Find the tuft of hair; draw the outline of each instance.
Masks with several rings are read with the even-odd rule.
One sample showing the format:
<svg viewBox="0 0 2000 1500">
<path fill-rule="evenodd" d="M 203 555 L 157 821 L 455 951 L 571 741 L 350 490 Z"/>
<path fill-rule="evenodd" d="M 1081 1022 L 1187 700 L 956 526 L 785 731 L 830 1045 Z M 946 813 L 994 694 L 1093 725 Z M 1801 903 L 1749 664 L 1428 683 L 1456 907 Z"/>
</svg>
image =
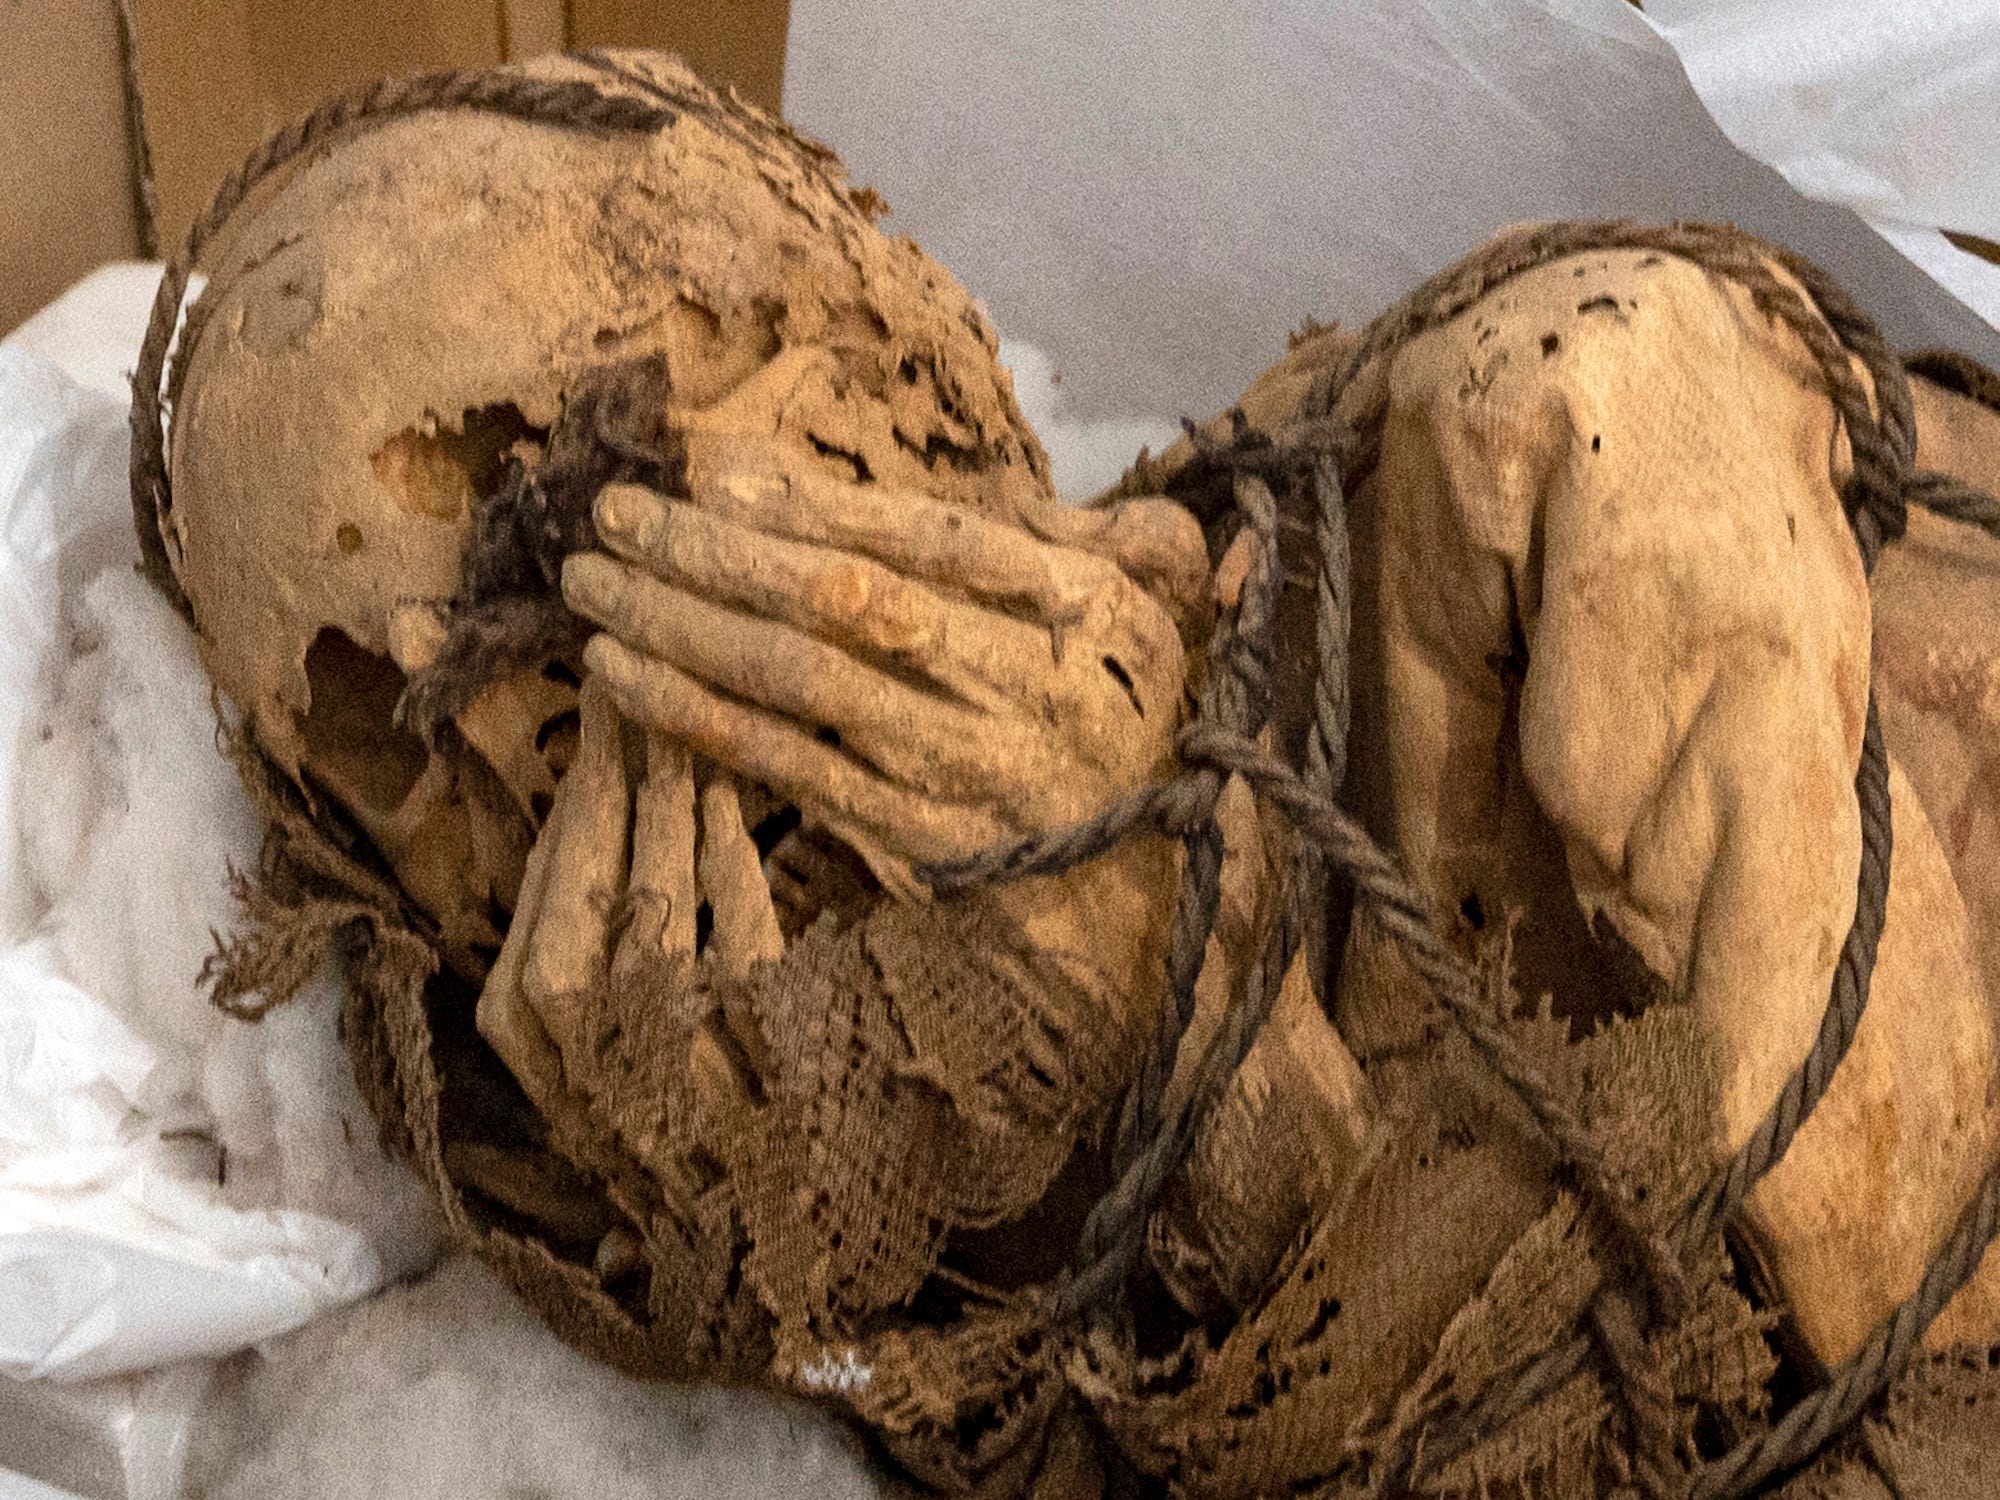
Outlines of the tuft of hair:
<svg viewBox="0 0 2000 1500">
<path fill-rule="evenodd" d="M 442 649 L 430 664 L 412 676 L 399 709 L 399 720 L 435 747 L 441 727 L 467 708 L 489 684 L 553 661 L 576 667 L 589 627 L 566 608 L 559 592 L 562 564 L 570 554 L 597 546 L 591 506 L 605 483 L 632 482 L 671 492 L 685 487 L 685 446 L 665 418 L 672 380 L 663 354 L 592 367 L 565 394 L 562 410 L 540 455 L 512 457 L 495 491 L 478 502 Z"/>
</svg>

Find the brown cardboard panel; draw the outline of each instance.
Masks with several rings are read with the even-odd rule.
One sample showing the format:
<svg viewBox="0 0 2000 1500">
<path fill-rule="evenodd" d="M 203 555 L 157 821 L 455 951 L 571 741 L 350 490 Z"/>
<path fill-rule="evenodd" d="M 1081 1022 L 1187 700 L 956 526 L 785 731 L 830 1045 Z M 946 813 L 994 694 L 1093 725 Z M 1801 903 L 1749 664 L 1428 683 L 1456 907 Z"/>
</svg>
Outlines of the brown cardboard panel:
<svg viewBox="0 0 2000 1500">
<path fill-rule="evenodd" d="M 475 67 L 570 46 L 639 45 L 677 50 L 705 75 L 775 110 L 780 102 L 789 0 L 720 4 L 691 0 L 337 0 L 274 5 L 265 0 L 136 0 L 142 79 L 165 245 L 177 244 L 220 180 L 267 134 L 340 89 L 376 77 L 440 67 Z M 17 0 L 5 8 L 0 37 L 0 204 L 29 206 L 0 228 L 0 330 L 12 326 L 98 263 L 138 253 L 114 0 Z"/>
<path fill-rule="evenodd" d="M 337 3 L 268 4 L 263 0 L 137 0 L 144 84 L 165 243 L 175 243 L 220 181 L 269 131 L 308 111 L 323 98 L 341 88 L 382 76 L 434 68 L 487 66 L 502 59 L 502 0 L 341 0 Z"/>
<path fill-rule="evenodd" d="M 569 0 L 572 46 L 658 46 L 676 52 L 715 86 L 734 85 L 744 96 L 775 112 L 780 108 L 790 0 Z"/>
<path fill-rule="evenodd" d="M 10 329 L 87 271 L 106 261 L 136 255 L 138 246 L 113 5 L 107 0 L 37 0 L 0 9 L 0 199 L 7 213 L 0 225 L 0 331 Z"/>
<path fill-rule="evenodd" d="M 510 61 L 562 50 L 569 46 L 567 8 L 563 0 L 499 0 L 502 52 Z"/>
</svg>

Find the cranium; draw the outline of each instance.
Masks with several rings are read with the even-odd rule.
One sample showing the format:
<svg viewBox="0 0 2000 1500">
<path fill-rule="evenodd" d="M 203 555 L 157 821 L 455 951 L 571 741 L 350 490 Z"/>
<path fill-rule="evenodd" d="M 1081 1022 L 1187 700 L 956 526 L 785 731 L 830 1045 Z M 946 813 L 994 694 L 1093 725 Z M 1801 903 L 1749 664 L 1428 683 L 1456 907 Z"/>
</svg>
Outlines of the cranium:
<svg viewBox="0 0 2000 1500">
<path fill-rule="evenodd" d="M 670 58 L 618 53 L 592 60 L 546 59 L 531 70 L 665 103 L 676 119 L 656 135 L 591 134 L 460 109 L 367 127 L 308 160 L 241 211 L 188 325 L 175 392 L 169 552 L 195 614 L 205 662 L 263 750 L 291 777 L 341 804 L 379 848 L 412 898 L 435 919 L 447 959 L 476 976 L 499 945 L 530 843 L 575 740 L 576 681 L 533 586 L 513 602 L 541 615 L 542 658 L 519 649 L 469 664 L 480 691 L 448 703 L 450 728 L 430 742 L 397 714 L 408 682 L 451 646 L 483 582 L 464 566 L 483 501 L 545 473 L 564 444 L 598 450 L 606 474 L 635 461 L 580 393 L 607 386 L 645 405 L 639 425 L 657 436 L 726 399 L 790 346 L 830 350 L 836 378 L 767 411 L 733 410 L 730 418 L 807 441 L 836 475 L 883 478 L 1007 517 L 1047 502 L 1046 460 L 1018 414 L 989 329 L 972 299 L 910 243 L 884 238 L 829 156 L 750 108 L 716 97 Z M 529 539 L 559 553 L 561 536 Z"/>
</svg>

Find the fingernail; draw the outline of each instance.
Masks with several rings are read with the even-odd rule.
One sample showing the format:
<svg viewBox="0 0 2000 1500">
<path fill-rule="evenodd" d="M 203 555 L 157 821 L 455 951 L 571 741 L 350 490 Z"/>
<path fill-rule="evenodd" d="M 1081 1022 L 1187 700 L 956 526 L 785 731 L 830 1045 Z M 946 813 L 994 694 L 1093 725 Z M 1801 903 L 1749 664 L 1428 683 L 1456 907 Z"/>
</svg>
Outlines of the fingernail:
<svg viewBox="0 0 2000 1500">
<path fill-rule="evenodd" d="M 720 501 L 726 513 L 757 512 L 784 501 L 787 493 L 787 485 L 783 477 L 760 471 L 741 468 L 731 468 L 719 472 L 705 488 L 710 501 Z"/>
<path fill-rule="evenodd" d="M 594 506 L 594 517 L 600 533 L 610 536 L 614 535 L 641 549 L 648 548 L 655 542 L 666 516 L 666 507 L 659 498 L 643 488 L 630 485 L 610 485 L 600 491 Z"/>
</svg>

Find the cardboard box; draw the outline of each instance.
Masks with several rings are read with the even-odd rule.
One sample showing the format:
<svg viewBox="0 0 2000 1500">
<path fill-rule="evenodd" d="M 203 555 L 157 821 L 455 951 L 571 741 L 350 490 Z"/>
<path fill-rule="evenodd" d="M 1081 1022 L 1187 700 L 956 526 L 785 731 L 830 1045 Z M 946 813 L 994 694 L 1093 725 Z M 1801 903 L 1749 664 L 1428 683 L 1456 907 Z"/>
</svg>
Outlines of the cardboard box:
<svg viewBox="0 0 2000 1500">
<path fill-rule="evenodd" d="M 565 7 L 572 21 L 571 46 L 669 46 L 715 87 L 734 86 L 748 98 L 774 112 L 780 108 L 791 0 L 606 0 L 568 0 Z"/>
<path fill-rule="evenodd" d="M 139 69 L 165 245 L 176 244 L 221 179 L 268 133 L 341 88 L 384 75 L 447 67 L 478 67 L 551 50 L 609 45 L 662 47 L 680 52 L 702 74 L 775 110 L 781 94 L 789 0 L 743 0 L 725 5 L 679 0 L 336 0 L 323 4 L 272 6 L 255 0 L 136 0 Z M 11 209 L 0 231 L 0 332 L 11 328 L 96 264 L 141 253 L 115 0 L 38 0 L 8 8 L 0 42 L 0 202 Z"/>
<path fill-rule="evenodd" d="M 36 4 L 7 6 L 0 34 L 0 208 L 0 330 L 8 330 L 97 264 L 138 254 L 138 237 L 119 63 L 118 37 L 112 0 L 37 0 Z"/>
</svg>

